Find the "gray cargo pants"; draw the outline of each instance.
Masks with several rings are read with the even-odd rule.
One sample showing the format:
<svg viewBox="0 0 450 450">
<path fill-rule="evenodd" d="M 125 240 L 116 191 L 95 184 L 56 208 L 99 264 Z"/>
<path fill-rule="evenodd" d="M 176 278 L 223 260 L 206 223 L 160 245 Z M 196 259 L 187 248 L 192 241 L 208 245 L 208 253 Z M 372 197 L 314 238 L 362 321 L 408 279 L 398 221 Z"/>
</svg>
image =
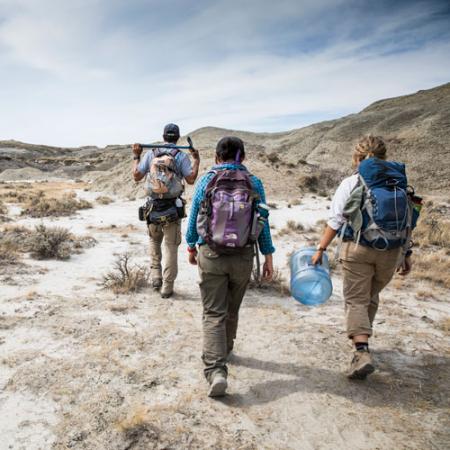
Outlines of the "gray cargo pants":
<svg viewBox="0 0 450 450">
<path fill-rule="evenodd" d="M 199 247 L 198 263 L 200 278 L 200 288 L 203 307 L 203 353 L 202 358 L 205 365 L 204 373 L 209 382 L 214 371 L 220 370 L 227 374 L 226 362 L 228 354 L 232 350 L 236 336 L 238 321 L 239 309 L 251 276 L 254 252 L 252 247 L 243 249 L 242 253 L 234 255 L 219 255 L 213 251 L 206 244 Z"/>
</svg>

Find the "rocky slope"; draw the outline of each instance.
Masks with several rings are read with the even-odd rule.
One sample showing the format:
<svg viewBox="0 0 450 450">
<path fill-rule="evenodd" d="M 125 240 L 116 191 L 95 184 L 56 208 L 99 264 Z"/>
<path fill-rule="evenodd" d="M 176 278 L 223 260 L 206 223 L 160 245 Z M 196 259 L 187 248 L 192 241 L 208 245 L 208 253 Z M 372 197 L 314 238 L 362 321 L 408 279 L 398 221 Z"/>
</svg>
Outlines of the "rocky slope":
<svg viewBox="0 0 450 450">
<path fill-rule="evenodd" d="M 361 135 L 370 133 L 383 136 L 388 144 L 390 158 L 406 162 L 411 183 L 423 192 L 446 195 L 450 192 L 450 83 L 428 90 L 420 91 L 414 94 L 375 102 L 361 112 L 335 120 L 323 122 L 291 131 L 278 133 L 254 133 L 209 127 L 199 129 L 189 134 L 202 155 L 202 169 L 206 169 L 213 161 L 215 143 L 222 137 L 231 134 L 241 137 L 246 142 L 248 153 L 248 164 L 253 172 L 265 180 L 271 194 L 283 196 L 287 194 L 294 196 L 300 195 L 306 188 L 322 193 L 333 187 L 349 170 L 352 147 Z M 126 195 L 134 194 L 140 190 L 130 180 L 130 167 L 129 146 L 109 146 L 103 149 L 92 147 L 69 149 L 30 145 L 11 141 L 0 141 L 0 179 L 11 179 L 15 177 L 14 169 L 34 168 L 61 177 L 84 177 L 95 182 L 95 189 L 104 189 Z M 27 172 L 21 171 L 20 178 L 27 176 Z"/>
</svg>

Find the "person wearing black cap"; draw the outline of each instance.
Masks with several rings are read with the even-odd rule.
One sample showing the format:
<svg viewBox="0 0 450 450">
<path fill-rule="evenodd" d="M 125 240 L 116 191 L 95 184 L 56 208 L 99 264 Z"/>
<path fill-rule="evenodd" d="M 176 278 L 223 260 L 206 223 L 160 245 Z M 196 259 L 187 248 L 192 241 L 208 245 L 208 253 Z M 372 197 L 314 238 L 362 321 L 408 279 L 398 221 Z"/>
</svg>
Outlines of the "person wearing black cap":
<svg viewBox="0 0 450 450">
<path fill-rule="evenodd" d="M 148 228 L 150 240 L 151 270 L 153 288 L 160 291 L 162 298 L 169 298 L 173 295 L 174 284 L 178 271 L 178 248 L 181 242 L 181 219 L 160 223 L 148 223 Z M 173 159 L 173 171 L 179 179 L 181 184 L 181 193 L 172 198 L 168 198 L 168 194 L 164 194 L 164 199 L 159 196 L 150 195 L 152 204 L 157 206 L 155 209 L 160 209 L 157 205 L 163 203 L 168 204 L 171 199 L 175 203 L 183 191 L 182 184 L 183 180 L 190 185 L 194 184 L 198 175 L 200 159 L 198 151 L 192 148 L 190 152 L 193 160 L 192 164 L 188 154 L 174 148 L 180 137 L 180 129 L 176 124 L 170 123 L 164 127 L 163 138 L 167 146 L 167 151 L 163 152 Z M 133 144 L 134 159 L 133 166 L 133 177 L 135 181 L 140 181 L 150 173 L 155 164 L 152 165 L 152 161 L 162 155 L 150 149 L 141 159 L 143 147 L 139 144 Z M 162 255 L 161 247 L 164 239 L 165 252 L 164 269 L 161 265 Z"/>
</svg>

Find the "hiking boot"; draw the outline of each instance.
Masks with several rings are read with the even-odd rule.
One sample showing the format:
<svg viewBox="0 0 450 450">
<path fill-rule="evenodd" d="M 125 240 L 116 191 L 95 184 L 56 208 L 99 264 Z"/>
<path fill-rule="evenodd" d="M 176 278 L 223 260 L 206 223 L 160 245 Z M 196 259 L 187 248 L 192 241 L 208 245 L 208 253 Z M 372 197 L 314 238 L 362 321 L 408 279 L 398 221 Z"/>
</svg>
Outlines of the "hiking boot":
<svg viewBox="0 0 450 450">
<path fill-rule="evenodd" d="M 375 370 L 370 353 L 366 350 L 360 350 L 354 352 L 353 358 L 351 362 L 350 369 L 347 375 L 349 379 L 356 379 L 363 380 Z"/>
<path fill-rule="evenodd" d="M 208 393 L 209 398 L 210 397 L 221 397 L 225 395 L 226 394 L 227 384 L 227 379 L 225 374 L 221 371 L 217 371 L 212 375 L 212 379 Z"/>
<path fill-rule="evenodd" d="M 162 279 L 160 278 L 156 278 L 152 280 L 152 286 L 154 290 L 159 290 L 161 288 L 162 284 Z"/>
<path fill-rule="evenodd" d="M 173 293 L 173 283 L 164 282 L 162 285 L 161 291 L 161 297 L 166 299 L 172 297 Z"/>
</svg>

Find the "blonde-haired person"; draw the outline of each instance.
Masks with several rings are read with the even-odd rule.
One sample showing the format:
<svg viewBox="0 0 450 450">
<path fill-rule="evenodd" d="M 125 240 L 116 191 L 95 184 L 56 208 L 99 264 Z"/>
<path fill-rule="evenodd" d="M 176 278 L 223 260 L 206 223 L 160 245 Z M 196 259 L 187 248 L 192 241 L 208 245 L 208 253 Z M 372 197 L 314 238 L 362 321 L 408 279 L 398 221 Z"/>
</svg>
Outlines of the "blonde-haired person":
<svg viewBox="0 0 450 450">
<path fill-rule="evenodd" d="M 409 273 L 411 269 L 411 251 L 407 252 L 402 262 L 402 247 L 381 251 L 365 244 L 364 242 L 355 243 L 353 239 L 344 239 L 340 253 L 340 259 L 343 265 L 343 291 L 345 303 L 347 336 L 353 341 L 355 349 L 348 374 L 348 378 L 363 379 L 375 370 L 369 350 L 368 342 L 371 335 L 373 322 L 378 308 L 380 291 L 390 282 L 395 272 L 399 268 L 401 276 Z M 344 215 L 344 209 L 353 191 L 358 185 L 359 180 L 358 169 L 361 161 L 370 158 L 386 159 L 386 146 L 381 138 L 369 135 L 360 139 L 353 152 L 352 163 L 355 173 L 343 180 L 334 195 L 330 210 L 330 217 L 313 259 L 314 264 L 320 263 L 324 252 L 346 222 Z"/>
</svg>

